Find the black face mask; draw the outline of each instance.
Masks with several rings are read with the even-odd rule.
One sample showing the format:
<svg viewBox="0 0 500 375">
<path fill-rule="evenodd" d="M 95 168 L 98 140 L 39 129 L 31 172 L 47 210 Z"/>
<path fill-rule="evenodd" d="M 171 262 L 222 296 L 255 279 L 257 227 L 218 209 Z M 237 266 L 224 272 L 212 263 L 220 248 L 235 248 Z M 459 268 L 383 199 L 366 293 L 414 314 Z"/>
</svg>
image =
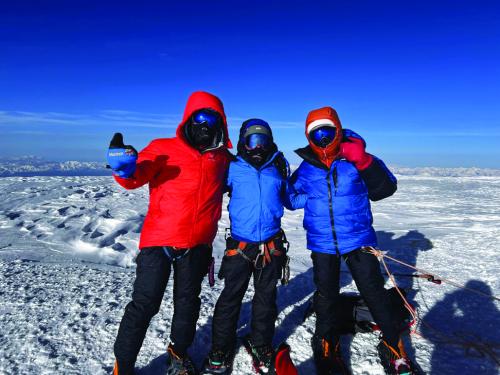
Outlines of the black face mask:
<svg viewBox="0 0 500 375">
<path fill-rule="evenodd" d="M 248 156 L 248 161 L 253 165 L 257 167 L 259 167 L 263 165 L 267 160 L 269 156 L 269 151 L 261 148 L 255 148 L 257 149 L 250 150 L 246 150 L 247 158 Z"/>
<path fill-rule="evenodd" d="M 213 110 L 205 108 L 194 112 L 184 126 L 184 133 L 187 140 L 193 147 L 201 151 L 205 150 L 211 147 L 217 147 L 223 139 L 222 127 L 223 125 L 221 115 Z"/>
<path fill-rule="evenodd" d="M 213 144 L 216 133 L 216 129 L 201 125 L 190 125 L 188 128 L 189 135 L 192 142 L 195 147 L 199 149 L 203 149 L 208 147 Z"/>
</svg>

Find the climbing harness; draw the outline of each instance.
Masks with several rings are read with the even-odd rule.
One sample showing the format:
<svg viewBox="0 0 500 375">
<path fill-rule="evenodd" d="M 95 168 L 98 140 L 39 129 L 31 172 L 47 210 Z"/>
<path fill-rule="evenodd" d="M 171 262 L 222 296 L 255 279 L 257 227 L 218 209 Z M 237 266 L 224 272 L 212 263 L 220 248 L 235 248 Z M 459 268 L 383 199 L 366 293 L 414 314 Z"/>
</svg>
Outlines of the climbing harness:
<svg viewBox="0 0 500 375">
<path fill-rule="evenodd" d="M 175 262 L 185 257 L 189 254 L 192 249 L 190 248 L 180 248 L 167 246 L 163 246 L 163 250 L 164 252 L 171 262 Z M 214 272 L 215 264 L 215 258 L 211 257 L 208 265 L 207 272 L 208 280 L 210 287 L 214 287 L 215 283 L 215 270 Z"/>
<path fill-rule="evenodd" d="M 164 252 L 171 262 L 175 262 L 175 261 L 179 260 L 188 255 L 191 250 L 191 248 L 180 248 L 168 246 L 163 246 L 163 248 Z"/>
<path fill-rule="evenodd" d="M 284 232 L 281 229 L 277 234 L 268 241 L 255 244 L 243 241 L 239 241 L 236 247 L 228 249 L 225 251 L 224 255 L 229 257 L 239 255 L 251 264 L 254 269 L 260 271 L 259 278 L 262 271 L 272 260 L 272 256 L 280 257 L 284 256 L 281 274 L 281 281 L 282 285 L 288 284 L 290 275 L 288 251 L 289 247 L 289 243 Z M 258 245 L 259 249 L 255 260 L 252 260 L 245 252 L 248 246 L 249 245 Z M 282 242 L 283 248 L 283 252 L 275 245 L 278 240 Z M 226 231 L 226 240 L 229 238 Z"/>
</svg>

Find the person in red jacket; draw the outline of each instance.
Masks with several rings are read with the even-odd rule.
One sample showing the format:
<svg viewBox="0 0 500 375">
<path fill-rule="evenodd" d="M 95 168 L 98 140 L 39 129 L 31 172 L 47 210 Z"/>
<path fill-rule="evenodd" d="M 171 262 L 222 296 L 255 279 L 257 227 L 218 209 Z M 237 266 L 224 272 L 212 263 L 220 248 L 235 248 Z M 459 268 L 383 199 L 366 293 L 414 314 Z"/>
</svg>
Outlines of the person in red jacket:
<svg viewBox="0 0 500 375">
<path fill-rule="evenodd" d="M 186 351 L 194 339 L 197 319 L 199 315 L 201 283 L 208 270 L 212 255 L 212 243 L 217 232 L 217 223 L 221 215 L 222 198 L 224 190 L 225 176 L 231 156 L 227 149 L 232 147 L 228 135 L 227 124 L 222 102 L 215 96 L 205 92 L 194 92 L 188 100 L 183 117 L 174 138 L 155 139 L 138 154 L 132 146 L 124 146 L 121 134 L 115 134 L 108 152 L 108 162 L 113 171 L 116 182 L 127 189 L 134 189 L 149 183 L 150 202 L 140 238 L 136 275 L 131 302 L 126 306 L 114 347 L 116 360 L 115 374 L 133 374 L 135 362 L 151 319 L 159 310 L 172 267 L 174 271 L 174 312 L 168 349 L 169 363 L 167 375 L 195 374 L 196 370 Z"/>
</svg>

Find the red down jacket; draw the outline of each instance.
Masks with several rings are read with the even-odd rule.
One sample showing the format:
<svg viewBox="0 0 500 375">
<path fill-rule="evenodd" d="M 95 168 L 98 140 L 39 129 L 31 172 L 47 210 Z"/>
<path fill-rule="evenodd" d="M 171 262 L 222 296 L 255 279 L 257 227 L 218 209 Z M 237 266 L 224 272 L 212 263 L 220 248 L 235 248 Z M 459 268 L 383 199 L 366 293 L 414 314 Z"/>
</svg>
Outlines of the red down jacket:
<svg viewBox="0 0 500 375">
<path fill-rule="evenodd" d="M 182 120 L 177 129 L 176 137 L 172 138 L 155 139 L 139 153 L 136 171 L 131 178 L 114 177 L 117 182 L 126 189 L 135 189 L 149 182 L 150 201 L 141 234 L 139 248 L 154 246 L 170 246 L 186 248 L 201 244 L 212 244 L 217 232 L 217 224 L 220 217 L 225 176 L 231 156 L 227 149 L 232 147 L 228 136 L 227 123 L 222 103 L 217 97 L 205 92 L 195 92 L 189 97 Z M 193 112 L 202 108 L 210 108 L 220 113 L 223 119 L 224 145 L 214 150 L 201 153 L 186 142 L 182 128 Z"/>
</svg>

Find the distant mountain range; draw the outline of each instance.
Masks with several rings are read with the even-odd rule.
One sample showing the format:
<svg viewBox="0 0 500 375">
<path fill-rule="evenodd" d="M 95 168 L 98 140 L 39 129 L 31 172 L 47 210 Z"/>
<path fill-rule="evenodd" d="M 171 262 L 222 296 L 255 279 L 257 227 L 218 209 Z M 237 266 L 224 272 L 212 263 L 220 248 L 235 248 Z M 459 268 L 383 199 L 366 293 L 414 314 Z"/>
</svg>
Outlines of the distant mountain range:
<svg viewBox="0 0 500 375">
<path fill-rule="evenodd" d="M 105 168 L 105 162 L 88 162 L 72 161 L 56 162 L 48 161 L 42 158 L 30 156 L 24 156 L 16 158 L 0 158 L 0 177 L 25 176 L 75 176 L 82 175 L 101 176 L 111 175 L 111 171 Z"/>
<path fill-rule="evenodd" d="M 106 176 L 111 175 L 111 171 L 105 168 L 105 162 L 90 162 L 72 161 L 56 162 L 48 161 L 42 158 L 33 156 L 25 156 L 14 158 L 0 158 L 0 177 L 29 176 L 79 176 L 83 175 L 90 176 Z M 391 169 L 395 174 L 405 176 L 436 176 L 447 177 L 500 176 L 500 169 L 491 169 L 471 167 L 472 168 L 451 168 L 429 167 L 419 167 L 413 168 L 407 167 L 391 166 Z M 291 169 L 295 169 L 293 165 Z"/>
<path fill-rule="evenodd" d="M 404 176 L 424 176 L 447 177 L 472 177 L 476 176 L 489 177 L 493 177 L 500 176 L 500 169 L 469 167 L 452 168 L 432 167 L 405 167 L 391 166 L 390 168 L 393 173 Z"/>
</svg>

